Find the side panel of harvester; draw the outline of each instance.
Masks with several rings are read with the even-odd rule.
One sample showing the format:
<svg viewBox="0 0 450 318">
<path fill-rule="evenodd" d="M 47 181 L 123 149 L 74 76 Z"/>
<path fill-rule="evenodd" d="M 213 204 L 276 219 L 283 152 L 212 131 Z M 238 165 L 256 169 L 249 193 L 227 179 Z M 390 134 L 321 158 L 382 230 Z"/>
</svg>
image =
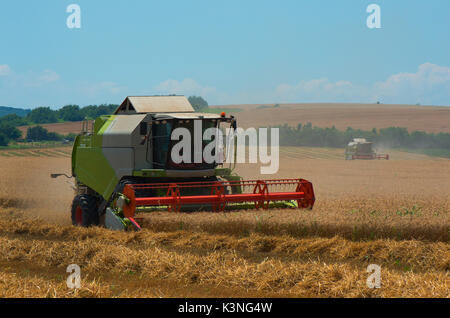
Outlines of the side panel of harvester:
<svg viewBox="0 0 450 318">
<path fill-rule="evenodd" d="M 93 134 L 85 134 L 77 136 L 74 142 L 72 157 L 72 174 L 76 177 L 77 181 L 89 187 L 101 195 L 105 198 L 109 198 L 115 187 L 118 181 L 117 177 L 114 170 L 103 153 L 102 145 L 103 139 L 103 132 L 112 122 L 114 116 L 110 116 L 109 118 L 101 117 L 95 121 Z"/>
<path fill-rule="evenodd" d="M 139 138 L 137 130 L 138 125 L 146 115 L 137 115 L 133 116 L 121 115 L 113 115 L 111 116 L 101 116 L 95 121 L 93 131 L 91 134 L 78 135 L 74 143 L 72 161 L 72 174 L 77 177 L 77 181 L 87 186 L 99 194 L 106 199 L 110 197 L 119 181 L 123 176 L 132 175 L 134 167 L 134 139 Z"/>
</svg>

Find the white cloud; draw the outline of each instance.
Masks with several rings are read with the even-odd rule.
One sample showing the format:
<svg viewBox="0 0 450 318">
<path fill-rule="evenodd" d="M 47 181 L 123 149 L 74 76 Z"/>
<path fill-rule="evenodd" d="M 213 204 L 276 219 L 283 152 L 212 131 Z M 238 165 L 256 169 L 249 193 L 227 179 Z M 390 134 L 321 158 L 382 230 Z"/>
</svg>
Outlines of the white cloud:
<svg viewBox="0 0 450 318">
<path fill-rule="evenodd" d="M 417 73 L 401 73 L 392 75 L 383 82 L 375 83 L 373 87 L 373 95 L 375 99 L 388 103 L 413 103 L 450 105 L 450 68 L 429 63 L 424 63 L 418 67 Z"/>
<path fill-rule="evenodd" d="M 327 78 L 323 78 L 308 80 L 303 80 L 295 84 L 281 83 L 272 90 L 253 92 L 248 91 L 229 95 L 222 93 L 213 87 L 202 85 L 192 79 L 188 78 L 181 81 L 170 79 L 161 83 L 154 88 L 158 94 L 168 94 L 199 95 L 204 97 L 212 104 L 243 103 L 296 102 L 336 102 L 373 103 L 377 101 L 384 103 L 414 104 L 419 103 L 425 105 L 450 105 L 450 68 L 429 63 L 424 63 L 418 67 L 417 71 L 413 73 L 400 73 L 389 76 L 386 80 L 367 85 L 363 85 L 346 80 L 331 81 Z"/>
<path fill-rule="evenodd" d="M 419 66 L 416 73 L 400 73 L 389 76 L 384 82 L 378 82 L 368 86 L 359 85 L 344 80 L 333 82 L 325 78 L 302 81 L 294 85 L 284 83 L 277 86 L 273 94 L 275 100 L 289 102 L 361 102 L 372 103 L 379 100 L 384 103 L 398 103 L 413 104 L 417 103 L 426 104 L 450 105 L 450 68 L 429 63 L 425 63 Z"/>
<path fill-rule="evenodd" d="M 0 76 L 6 76 L 10 74 L 10 67 L 7 65 L 0 65 Z"/>
<path fill-rule="evenodd" d="M 384 103 L 391 103 L 445 105 L 450 105 L 450 68 L 430 63 L 425 63 L 417 67 L 417 71 L 410 73 L 399 73 L 388 76 L 385 80 L 371 84 L 364 85 L 346 80 L 331 80 L 327 78 L 304 80 L 294 83 L 282 83 L 274 87 L 257 91 L 247 90 L 226 93 L 212 86 L 202 84 L 190 78 L 180 80 L 168 79 L 153 87 L 152 93 L 161 94 L 169 94 L 198 95 L 203 97 L 212 105 L 224 104 L 257 103 L 314 102 L 352 102 L 373 103 L 377 101 Z M 57 73 L 51 70 L 46 70 L 38 72 L 16 73 L 6 64 L 0 66 L 0 95 L 3 99 L 0 104 L 11 103 L 23 103 L 24 93 L 34 104 L 38 101 L 42 104 L 49 103 L 50 96 L 54 96 L 58 103 L 65 103 L 68 97 L 88 103 L 108 101 L 115 101 L 133 93 L 130 89 L 112 81 L 65 83 Z M 144 92 L 138 92 L 144 94 L 149 94 L 149 89 Z M 16 98 L 21 102 L 16 102 Z"/>
</svg>

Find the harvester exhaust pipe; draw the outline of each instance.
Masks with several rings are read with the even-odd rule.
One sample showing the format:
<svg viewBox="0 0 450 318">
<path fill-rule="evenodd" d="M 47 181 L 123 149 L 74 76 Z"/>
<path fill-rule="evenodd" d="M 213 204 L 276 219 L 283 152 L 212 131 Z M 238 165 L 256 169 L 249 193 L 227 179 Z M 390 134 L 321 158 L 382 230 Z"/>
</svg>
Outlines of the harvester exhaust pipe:
<svg viewBox="0 0 450 318">
<path fill-rule="evenodd" d="M 50 177 L 54 179 L 59 178 L 57 177 L 63 176 L 69 179 L 73 178 L 73 177 L 68 175 L 64 173 L 54 173 L 50 174 Z M 71 182 L 67 180 L 64 181 L 69 184 L 73 190 L 77 191 L 77 187 Z"/>
<path fill-rule="evenodd" d="M 69 179 L 73 177 L 71 176 L 66 175 L 68 174 L 62 173 L 53 173 L 49 175 L 51 176 L 49 177 L 54 178 L 58 178 L 60 176 L 64 176 Z"/>
</svg>

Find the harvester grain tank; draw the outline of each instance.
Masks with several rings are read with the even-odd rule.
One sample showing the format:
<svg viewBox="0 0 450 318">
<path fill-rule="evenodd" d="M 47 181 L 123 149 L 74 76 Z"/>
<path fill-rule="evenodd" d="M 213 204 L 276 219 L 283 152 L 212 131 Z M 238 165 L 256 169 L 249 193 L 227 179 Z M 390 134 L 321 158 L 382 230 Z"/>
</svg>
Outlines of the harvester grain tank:
<svg viewBox="0 0 450 318">
<path fill-rule="evenodd" d="M 368 141 L 364 138 L 355 138 L 350 142 L 349 142 L 346 148 L 345 153 L 345 160 L 368 159 L 370 160 L 375 159 L 382 159 L 389 160 L 389 154 L 377 154 L 373 147 L 373 143 Z"/>
<path fill-rule="evenodd" d="M 222 129 L 220 124 L 229 124 L 231 130 L 236 130 L 236 119 L 232 116 L 227 117 L 225 113 L 217 114 L 195 112 L 188 100 L 183 96 L 128 96 L 113 114 L 98 117 L 92 125 L 84 124 L 82 132 L 75 138 L 72 154 L 72 176 L 76 181 L 76 194 L 72 204 L 71 215 L 73 224 L 81 226 L 99 225 L 118 230 L 140 229 L 147 212 L 166 210 L 173 212 L 190 211 L 222 211 L 232 209 L 285 207 L 312 208 L 315 200 L 312 184 L 305 179 L 245 180 L 233 173 L 234 167 L 218 161 L 208 162 L 203 159 L 198 163 L 175 162 L 170 154 L 174 144 L 171 135 L 175 128 L 183 127 L 195 135 L 195 123 L 201 122 L 203 129 L 209 128 Z M 52 174 L 53 178 L 62 174 Z M 205 142 L 201 143 L 205 148 Z"/>
</svg>

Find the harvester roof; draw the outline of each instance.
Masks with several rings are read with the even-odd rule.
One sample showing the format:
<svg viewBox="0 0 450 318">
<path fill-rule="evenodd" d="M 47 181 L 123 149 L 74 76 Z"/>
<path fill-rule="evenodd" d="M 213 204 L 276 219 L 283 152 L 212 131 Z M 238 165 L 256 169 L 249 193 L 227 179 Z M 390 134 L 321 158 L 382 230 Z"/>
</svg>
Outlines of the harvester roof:
<svg viewBox="0 0 450 318">
<path fill-rule="evenodd" d="M 363 144 L 371 144 L 373 143 L 368 141 L 364 138 L 355 138 L 350 142 L 349 141 L 348 146 L 351 146 Z"/>
<path fill-rule="evenodd" d="M 170 96 L 128 96 L 117 109 L 114 114 L 152 113 L 193 113 L 194 109 L 185 96 L 178 96 L 172 95 Z"/>
</svg>

